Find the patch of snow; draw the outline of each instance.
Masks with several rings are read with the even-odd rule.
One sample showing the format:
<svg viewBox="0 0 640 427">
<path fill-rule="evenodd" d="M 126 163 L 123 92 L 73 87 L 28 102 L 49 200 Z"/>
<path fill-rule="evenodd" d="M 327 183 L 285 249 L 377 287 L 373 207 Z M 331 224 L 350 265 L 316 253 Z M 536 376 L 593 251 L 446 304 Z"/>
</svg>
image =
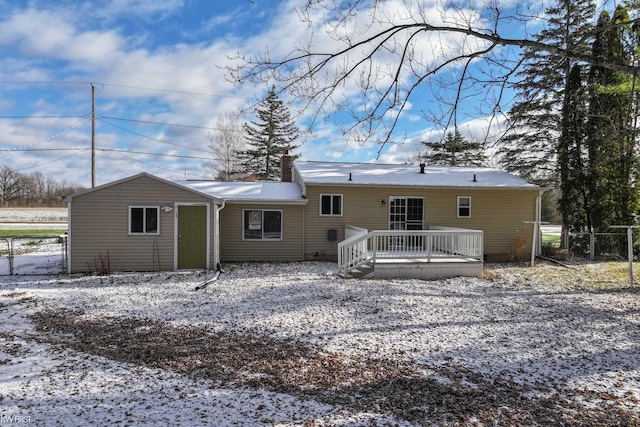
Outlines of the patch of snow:
<svg viewBox="0 0 640 427">
<path fill-rule="evenodd" d="M 387 415 L 360 412 L 284 394 L 238 388 L 221 388 L 210 382 L 155 369 L 144 368 L 34 342 L 28 339 L 34 332 L 27 314 L 43 309 L 62 307 L 91 315 L 145 318 L 180 325 L 208 325 L 220 331 L 258 333 L 278 338 L 299 340 L 325 351 L 356 357 L 364 356 L 414 363 L 424 376 L 445 385 L 453 380 L 438 373 L 444 368 L 460 373 L 460 383 L 474 389 L 479 382 L 508 381 L 523 390 L 523 396 L 571 395 L 585 410 L 611 401 L 638 419 L 640 392 L 640 314 L 637 309 L 637 293 L 601 292 L 519 285 L 502 279 L 457 278 L 439 281 L 342 279 L 334 274 L 335 263 L 309 262 L 280 264 L 229 264 L 219 278 L 202 290 L 194 290 L 213 276 L 208 272 L 121 273 L 110 276 L 0 277 L 0 391 L 5 415 L 30 416 L 46 424 L 111 424 L 118 420 L 140 425 L 175 423 L 197 425 L 216 420 L 217 424 L 260 425 L 379 425 L 404 423 Z"/>
<path fill-rule="evenodd" d="M 415 165 L 385 164 L 373 163 L 351 163 L 302 161 L 296 160 L 294 164 L 297 171 L 306 184 L 376 185 L 393 186 L 448 187 L 483 188 L 507 188 L 536 189 L 540 187 L 512 174 L 497 169 L 478 167 L 427 166 L 424 173 L 420 173 L 419 167 Z"/>
<path fill-rule="evenodd" d="M 196 181 L 180 180 L 175 183 L 209 195 L 229 201 L 234 201 L 238 202 L 243 201 L 294 202 L 304 203 L 306 202 L 302 195 L 302 191 L 298 184 L 285 182 L 233 182 L 211 181 Z"/>
</svg>

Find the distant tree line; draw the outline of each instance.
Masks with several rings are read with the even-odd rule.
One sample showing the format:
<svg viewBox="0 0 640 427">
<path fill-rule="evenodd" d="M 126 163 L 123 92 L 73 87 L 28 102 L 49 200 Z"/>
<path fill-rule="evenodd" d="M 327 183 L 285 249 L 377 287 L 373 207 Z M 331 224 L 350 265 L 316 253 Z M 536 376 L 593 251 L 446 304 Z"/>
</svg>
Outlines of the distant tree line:
<svg viewBox="0 0 640 427">
<path fill-rule="evenodd" d="M 6 166 L 0 166 L 0 207 L 58 207 L 66 205 L 61 199 L 65 196 L 82 189 L 83 187 L 62 182 L 59 182 L 52 178 L 44 176 L 41 172 L 34 172 L 30 174 L 23 174 Z"/>
</svg>

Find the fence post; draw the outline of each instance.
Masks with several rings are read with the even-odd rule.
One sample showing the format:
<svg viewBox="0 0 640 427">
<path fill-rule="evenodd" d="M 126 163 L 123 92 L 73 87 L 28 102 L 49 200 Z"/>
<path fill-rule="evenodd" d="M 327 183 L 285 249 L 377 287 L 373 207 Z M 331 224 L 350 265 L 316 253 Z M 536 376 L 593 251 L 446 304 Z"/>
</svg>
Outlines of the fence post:
<svg viewBox="0 0 640 427">
<path fill-rule="evenodd" d="M 13 259 L 14 255 L 13 250 L 13 238 L 9 238 L 8 241 L 8 251 L 9 271 L 9 275 L 13 275 L 14 274 L 13 269 Z"/>
<path fill-rule="evenodd" d="M 595 260 L 595 235 L 594 230 L 591 230 L 590 233 L 590 260 Z"/>
<path fill-rule="evenodd" d="M 633 289 L 634 286 L 633 267 L 633 233 L 632 228 L 640 228 L 640 226 L 636 225 L 614 225 L 610 228 L 627 228 L 627 251 L 629 267 L 629 277 L 630 285 Z"/>
<path fill-rule="evenodd" d="M 628 239 L 627 245 L 628 253 L 629 267 L 630 285 L 633 289 L 634 285 L 633 268 L 633 246 L 632 227 L 628 227 L 627 230 L 627 241 Z"/>
</svg>

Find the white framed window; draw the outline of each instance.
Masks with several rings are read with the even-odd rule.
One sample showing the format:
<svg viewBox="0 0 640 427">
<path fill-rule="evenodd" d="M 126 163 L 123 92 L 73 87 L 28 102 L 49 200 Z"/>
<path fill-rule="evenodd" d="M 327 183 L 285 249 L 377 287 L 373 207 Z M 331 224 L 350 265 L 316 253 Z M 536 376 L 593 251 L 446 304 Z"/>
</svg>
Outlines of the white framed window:
<svg viewBox="0 0 640 427">
<path fill-rule="evenodd" d="M 457 218 L 467 218 L 471 217 L 471 197 L 467 196 L 457 196 Z"/>
<path fill-rule="evenodd" d="M 342 216 L 342 204 L 343 198 L 342 194 L 320 194 L 320 216 Z"/>
<path fill-rule="evenodd" d="M 246 209 L 243 212 L 243 240 L 282 240 L 282 219 L 283 217 L 282 210 L 262 210 L 258 209 L 254 210 Z"/>
<path fill-rule="evenodd" d="M 155 235 L 159 234 L 160 225 L 159 222 L 160 215 L 159 214 L 159 206 L 129 206 L 129 234 L 134 235 L 143 235 L 150 234 Z"/>
</svg>

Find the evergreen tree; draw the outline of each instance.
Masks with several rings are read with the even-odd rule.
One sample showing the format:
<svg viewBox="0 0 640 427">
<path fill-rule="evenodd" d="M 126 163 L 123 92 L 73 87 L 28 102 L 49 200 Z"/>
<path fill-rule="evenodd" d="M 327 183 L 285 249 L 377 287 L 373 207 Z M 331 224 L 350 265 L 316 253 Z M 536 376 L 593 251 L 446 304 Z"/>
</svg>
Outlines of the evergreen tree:
<svg viewBox="0 0 640 427">
<path fill-rule="evenodd" d="M 241 153 L 241 160 L 246 172 L 254 174 L 260 180 L 280 180 L 280 161 L 282 156 L 286 151 L 290 151 L 297 147 L 293 143 L 300 135 L 299 129 L 292 120 L 288 109 L 278 97 L 273 86 L 265 99 L 259 103 L 255 111 L 258 120 L 244 124 L 245 137 L 248 148 Z"/>
<path fill-rule="evenodd" d="M 586 214 L 585 206 L 590 205 L 589 194 L 585 185 L 585 162 L 586 158 L 584 144 L 586 134 L 585 125 L 587 114 L 587 106 L 584 86 L 582 76 L 582 67 L 576 63 L 572 68 L 569 77 L 563 105 L 561 123 L 561 133 L 558 144 L 557 152 L 561 194 L 558 204 L 564 227 L 571 231 L 582 231 L 590 228 L 590 219 Z"/>
<path fill-rule="evenodd" d="M 587 214 L 593 227 L 603 231 L 607 226 L 617 224 L 629 224 L 635 213 L 638 196 L 634 180 L 636 164 L 634 133 L 630 127 L 633 122 L 632 94 L 631 89 L 632 76 L 622 72 L 610 70 L 597 66 L 592 66 L 589 75 L 589 110 L 586 142 L 588 149 L 589 172 L 586 181 L 591 203 L 587 207 Z M 612 18 L 606 11 L 601 13 L 597 24 L 593 45 L 593 55 L 598 59 L 614 61 L 620 63 L 628 63 L 632 56 L 631 46 L 627 42 L 633 39 L 628 24 L 628 16 L 625 8 L 618 5 Z"/>
<path fill-rule="evenodd" d="M 448 132 L 443 142 L 422 142 L 428 147 L 421 157 L 429 164 L 439 165 L 460 166 L 480 166 L 486 161 L 486 157 L 483 153 L 483 143 L 467 141 L 462 135 L 456 127 L 454 133 Z"/>
<path fill-rule="evenodd" d="M 523 67 L 515 87 L 518 93 L 518 99 L 509 112 L 511 130 L 503 139 L 503 146 L 500 164 L 505 169 L 544 185 L 558 182 L 557 148 L 561 133 L 561 116 L 570 73 L 576 61 L 533 49 L 526 49 L 523 58 Z M 595 4 L 592 0 L 557 0 L 555 4 L 546 11 L 547 26 L 534 38 L 538 41 L 565 50 L 589 53 L 588 35 L 591 31 Z"/>
</svg>

